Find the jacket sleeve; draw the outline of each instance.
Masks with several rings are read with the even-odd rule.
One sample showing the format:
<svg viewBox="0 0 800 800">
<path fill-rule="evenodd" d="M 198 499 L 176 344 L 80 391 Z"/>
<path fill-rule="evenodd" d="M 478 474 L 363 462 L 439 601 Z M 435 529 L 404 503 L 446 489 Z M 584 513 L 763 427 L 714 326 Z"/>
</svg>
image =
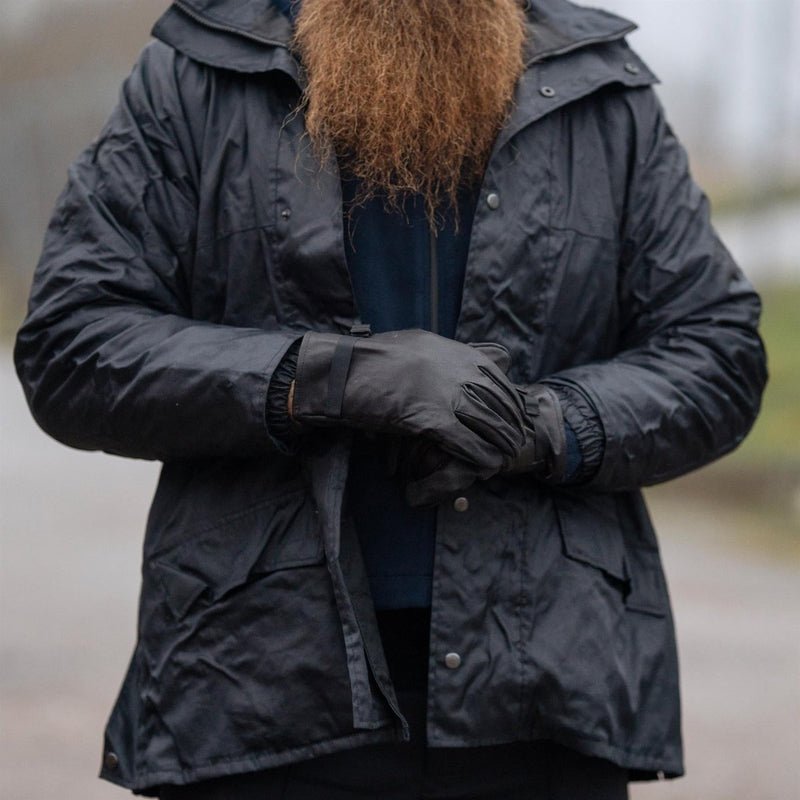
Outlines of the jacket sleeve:
<svg viewBox="0 0 800 800">
<path fill-rule="evenodd" d="M 198 69 L 159 42 L 148 47 L 122 89 L 119 104 L 98 139 L 70 168 L 66 187 L 57 204 L 34 277 L 28 315 L 18 335 L 15 351 L 17 369 L 35 419 L 47 433 L 71 446 L 142 458 L 166 460 L 190 457 L 259 455 L 281 447 L 270 437 L 265 420 L 266 393 L 272 370 L 298 333 L 233 327 L 193 320 L 188 286 L 197 215 L 197 141 L 187 120 L 182 89 L 187 82 L 202 80 Z"/>
<path fill-rule="evenodd" d="M 594 408 L 603 432 L 603 457 L 589 487 L 604 490 L 628 490 L 670 479 L 722 456 L 740 443 L 755 420 L 766 379 L 766 357 L 757 330 L 761 301 L 711 227 L 707 199 L 690 178 L 686 155 L 667 123 L 654 93 L 648 89 L 628 94 L 633 121 L 629 177 L 622 227 L 622 251 L 618 287 L 621 320 L 617 352 L 611 359 L 567 369 L 543 380 L 561 389 L 561 401 L 569 403 L 569 395 Z"/>
</svg>

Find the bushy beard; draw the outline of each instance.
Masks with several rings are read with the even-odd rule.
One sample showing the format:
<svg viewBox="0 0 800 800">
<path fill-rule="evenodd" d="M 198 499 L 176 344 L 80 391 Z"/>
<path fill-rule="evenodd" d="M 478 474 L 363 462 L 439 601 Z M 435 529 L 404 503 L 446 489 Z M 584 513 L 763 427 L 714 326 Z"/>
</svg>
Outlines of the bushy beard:
<svg viewBox="0 0 800 800">
<path fill-rule="evenodd" d="M 302 103 L 310 141 L 323 163 L 336 156 L 346 177 L 360 181 L 359 201 L 378 195 L 384 198 L 388 208 L 401 208 L 405 196 L 422 195 L 431 223 L 448 204 L 455 204 L 459 187 L 480 181 L 497 134 L 510 112 L 514 87 L 523 70 L 523 51 L 526 33 L 525 16 L 517 0 L 303 0 L 293 45 L 302 62 L 308 80 Z"/>
</svg>

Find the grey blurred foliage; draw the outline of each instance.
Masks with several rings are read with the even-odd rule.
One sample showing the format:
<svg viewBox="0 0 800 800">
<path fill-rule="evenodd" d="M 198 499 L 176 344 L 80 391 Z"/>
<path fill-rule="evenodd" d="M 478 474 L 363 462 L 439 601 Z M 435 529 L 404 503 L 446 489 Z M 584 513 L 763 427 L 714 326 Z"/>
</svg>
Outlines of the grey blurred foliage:
<svg viewBox="0 0 800 800">
<path fill-rule="evenodd" d="M 675 126 L 691 153 L 695 173 L 720 206 L 746 207 L 785 195 L 800 196 L 800 4 L 798 0 L 601 0 L 598 4 L 636 20 L 641 26 L 630 41 L 664 80 L 659 90 Z M 147 42 L 151 25 L 168 4 L 168 0 L 4 0 L 4 13 L 0 23 L 0 297 L 0 331 L 11 332 L 19 323 L 30 277 L 52 207 L 63 184 L 68 163 L 97 135 L 140 48 Z M 731 228 L 742 229 L 739 219 Z"/>
<path fill-rule="evenodd" d="M 30 278 L 53 205 L 66 179 L 67 165 L 94 139 L 115 104 L 121 82 L 131 68 L 141 47 L 148 41 L 150 28 L 159 14 L 168 6 L 167 0 L 85 0 L 79 2 L 60 0 L 21 0 L 6 0 L 10 13 L 0 20 L 0 211 L 0 331 L 10 333 L 20 320 Z"/>
</svg>

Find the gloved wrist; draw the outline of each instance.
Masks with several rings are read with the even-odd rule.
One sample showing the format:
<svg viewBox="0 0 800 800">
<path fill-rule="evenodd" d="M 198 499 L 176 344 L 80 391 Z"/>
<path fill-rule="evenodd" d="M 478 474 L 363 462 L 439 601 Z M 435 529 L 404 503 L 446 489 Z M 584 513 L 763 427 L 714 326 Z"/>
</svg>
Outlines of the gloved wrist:
<svg viewBox="0 0 800 800">
<path fill-rule="evenodd" d="M 340 425 L 372 431 L 432 440 L 447 453 L 475 466 L 481 478 L 498 472 L 505 460 L 517 458 L 525 442 L 523 401 L 498 364 L 498 360 L 507 361 L 507 352 L 497 346 L 474 347 L 421 330 L 407 330 L 377 334 L 368 338 L 309 332 L 303 337 L 298 359 L 293 402 L 293 418 L 304 425 Z"/>
<path fill-rule="evenodd" d="M 563 413 L 558 397 L 551 388 L 543 384 L 534 384 L 526 387 L 517 387 L 522 398 L 526 414 L 525 428 L 526 434 L 525 446 L 519 456 L 505 465 L 504 471 L 513 474 L 533 471 L 540 480 L 550 483 L 560 483 L 566 475 L 567 463 L 567 447 Z"/>
</svg>

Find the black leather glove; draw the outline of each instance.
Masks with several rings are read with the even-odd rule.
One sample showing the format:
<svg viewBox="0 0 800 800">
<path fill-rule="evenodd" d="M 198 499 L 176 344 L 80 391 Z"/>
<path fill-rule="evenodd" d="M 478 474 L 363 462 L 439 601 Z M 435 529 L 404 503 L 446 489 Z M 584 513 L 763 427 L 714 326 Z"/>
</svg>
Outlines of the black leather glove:
<svg viewBox="0 0 800 800">
<path fill-rule="evenodd" d="M 389 445 L 389 471 L 406 484 L 406 499 L 412 507 L 437 504 L 468 488 L 477 480 L 484 478 L 468 463 L 459 458 L 451 456 L 429 441 L 405 439 L 395 439 Z M 563 481 L 566 469 L 566 446 L 564 422 L 559 401 L 552 389 L 542 383 L 517 388 L 526 409 L 525 431 L 526 444 L 517 456 L 505 460 L 500 471 L 508 473 L 532 472 L 539 480 L 550 483 L 559 483 Z"/>
<path fill-rule="evenodd" d="M 424 439 L 436 443 L 442 451 L 467 463 L 480 478 L 488 477 L 520 456 L 526 443 L 523 400 L 494 361 L 503 359 L 504 349 L 496 345 L 470 346 L 418 329 L 377 334 L 366 338 L 311 332 L 302 337 L 290 408 L 292 420 L 302 425 L 339 425 Z"/>
</svg>

